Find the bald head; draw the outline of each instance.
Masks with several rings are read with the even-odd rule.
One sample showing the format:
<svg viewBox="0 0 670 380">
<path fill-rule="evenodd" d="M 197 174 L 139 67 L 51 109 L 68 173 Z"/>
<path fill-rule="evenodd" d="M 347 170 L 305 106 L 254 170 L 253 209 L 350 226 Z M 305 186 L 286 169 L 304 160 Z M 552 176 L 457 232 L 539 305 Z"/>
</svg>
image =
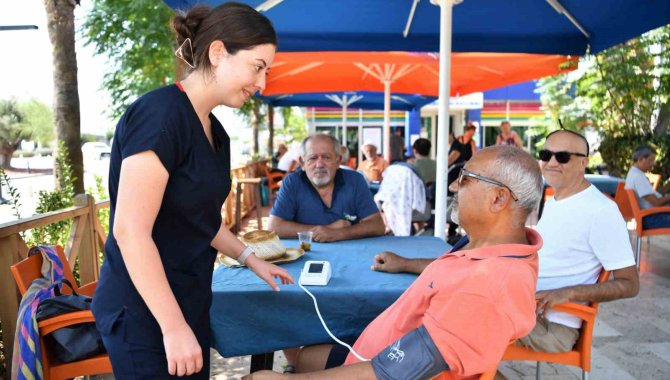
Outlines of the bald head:
<svg viewBox="0 0 670 380">
<path fill-rule="evenodd" d="M 568 130 L 562 129 L 550 133 L 546 138 L 546 144 L 552 139 L 559 139 L 568 143 L 573 152 L 585 154 L 587 157 L 589 154 L 589 150 L 590 148 L 588 142 L 584 136 L 576 132 Z"/>
</svg>

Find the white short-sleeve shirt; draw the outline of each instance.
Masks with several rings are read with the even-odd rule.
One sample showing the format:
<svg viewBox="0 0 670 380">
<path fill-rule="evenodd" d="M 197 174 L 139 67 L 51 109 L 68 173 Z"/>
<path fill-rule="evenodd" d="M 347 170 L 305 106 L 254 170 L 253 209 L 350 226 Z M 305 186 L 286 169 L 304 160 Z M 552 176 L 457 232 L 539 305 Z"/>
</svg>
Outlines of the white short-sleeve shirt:
<svg viewBox="0 0 670 380">
<path fill-rule="evenodd" d="M 633 165 L 626 176 L 625 188 L 634 190 L 640 206 L 640 208 L 645 209 L 653 207 L 653 205 L 642 197 L 649 195 L 654 195 L 658 198 L 662 196 L 662 195 L 654 190 L 649 180 L 643 171 Z"/>
<path fill-rule="evenodd" d="M 634 257 L 625 223 L 615 203 L 606 197 L 592 185 L 586 189 L 565 199 L 559 200 L 552 198 L 546 203 L 542 217 L 536 227 L 545 242 L 539 253 L 539 273 L 537 291 L 550 290 L 569 286 L 595 284 L 602 268 L 611 271 L 635 265 Z M 581 327 L 581 320 L 569 314 L 549 310 L 547 317 L 550 321 L 576 328 Z"/>
</svg>

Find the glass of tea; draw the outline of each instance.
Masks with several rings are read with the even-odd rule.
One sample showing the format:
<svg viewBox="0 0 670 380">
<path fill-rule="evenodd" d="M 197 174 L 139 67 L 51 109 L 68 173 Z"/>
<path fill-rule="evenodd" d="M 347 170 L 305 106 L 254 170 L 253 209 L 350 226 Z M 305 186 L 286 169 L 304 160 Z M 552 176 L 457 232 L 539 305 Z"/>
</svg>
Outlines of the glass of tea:
<svg viewBox="0 0 670 380">
<path fill-rule="evenodd" d="M 301 231 L 303 232 L 298 232 L 298 237 L 300 244 L 300 248 L 304 250 L 306 252 L 311 250 L 312 239 L 313 235 L 312 231 Z"/>
</svg>

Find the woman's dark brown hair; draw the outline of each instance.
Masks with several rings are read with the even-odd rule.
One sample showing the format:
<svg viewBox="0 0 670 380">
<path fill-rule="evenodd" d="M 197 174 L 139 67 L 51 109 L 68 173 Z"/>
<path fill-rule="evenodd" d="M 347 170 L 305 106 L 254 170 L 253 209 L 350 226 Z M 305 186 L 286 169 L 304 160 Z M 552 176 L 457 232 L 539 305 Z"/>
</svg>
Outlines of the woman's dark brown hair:
<svg viewBox="0 0 670 380">
<path fill-rule="evenodd" d="M 211 64 L 208 58 L 209 47 L 211 43 L 218 40 L 222 41 L 228 53 L 234 55 L 240 50 L 249 50 L 259 45 L 270 44 L 277 46 L 277 38 L 276 33 L 269 19 L 251 7 L 244 4 L 229 2 L 212 9 L 208 6 L 198 5 L 185 12 L 180 12 L 172 19 L 172 25 L 177 37 L 177 45 L 181 46 L 187 38 L 191 39 L 193 56 L 187 42 L 182 50 L 184 59 L 193 65 L 198 70 L 202 69 L 208 72 L 211 68 Z"/>
</svg>

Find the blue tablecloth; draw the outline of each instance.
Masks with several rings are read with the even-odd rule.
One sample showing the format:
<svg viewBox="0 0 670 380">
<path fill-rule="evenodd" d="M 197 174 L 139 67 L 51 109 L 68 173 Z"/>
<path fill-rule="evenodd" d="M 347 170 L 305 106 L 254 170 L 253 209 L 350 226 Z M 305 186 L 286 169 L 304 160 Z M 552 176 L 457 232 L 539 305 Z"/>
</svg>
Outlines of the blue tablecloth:
<svg viewBox="0 0 670 380">
<path fill-rule="evenodd" d="M 215 270 L 212 283 L 213 295 L 212 306 L 210 310 L 213 346 L 225 357 L 265 353 L 285 348 L 311 344 L 326 343 L 331 341 L 321 325 L 310 297 L 296 285 L 281 285 L 281 292 L 275 292 L 246 268 L 230 268 L 222 265 Z M 332 267 L 332 277 L 327 287 L 307 287 L 317 298 L 322 315 L 331 331 L 339 338 L 355 338 L 379 314 L 394 302 L 415 279 L 416 275 L 379 273 L 370 270 L 374 255 L 385 250 L 393 251 L 406 257 L 437 257 L 449 250 L 449 245 L 436 237 L 380 237 L 332 243 L 313 243 L 311 251 L 295 262 L 281 265 L 288 270 L 297 282 L 305 260 L 328 260 Z M 299 247 L 298 240 L 283 240 L 286 247 Z"/>
</svg>

